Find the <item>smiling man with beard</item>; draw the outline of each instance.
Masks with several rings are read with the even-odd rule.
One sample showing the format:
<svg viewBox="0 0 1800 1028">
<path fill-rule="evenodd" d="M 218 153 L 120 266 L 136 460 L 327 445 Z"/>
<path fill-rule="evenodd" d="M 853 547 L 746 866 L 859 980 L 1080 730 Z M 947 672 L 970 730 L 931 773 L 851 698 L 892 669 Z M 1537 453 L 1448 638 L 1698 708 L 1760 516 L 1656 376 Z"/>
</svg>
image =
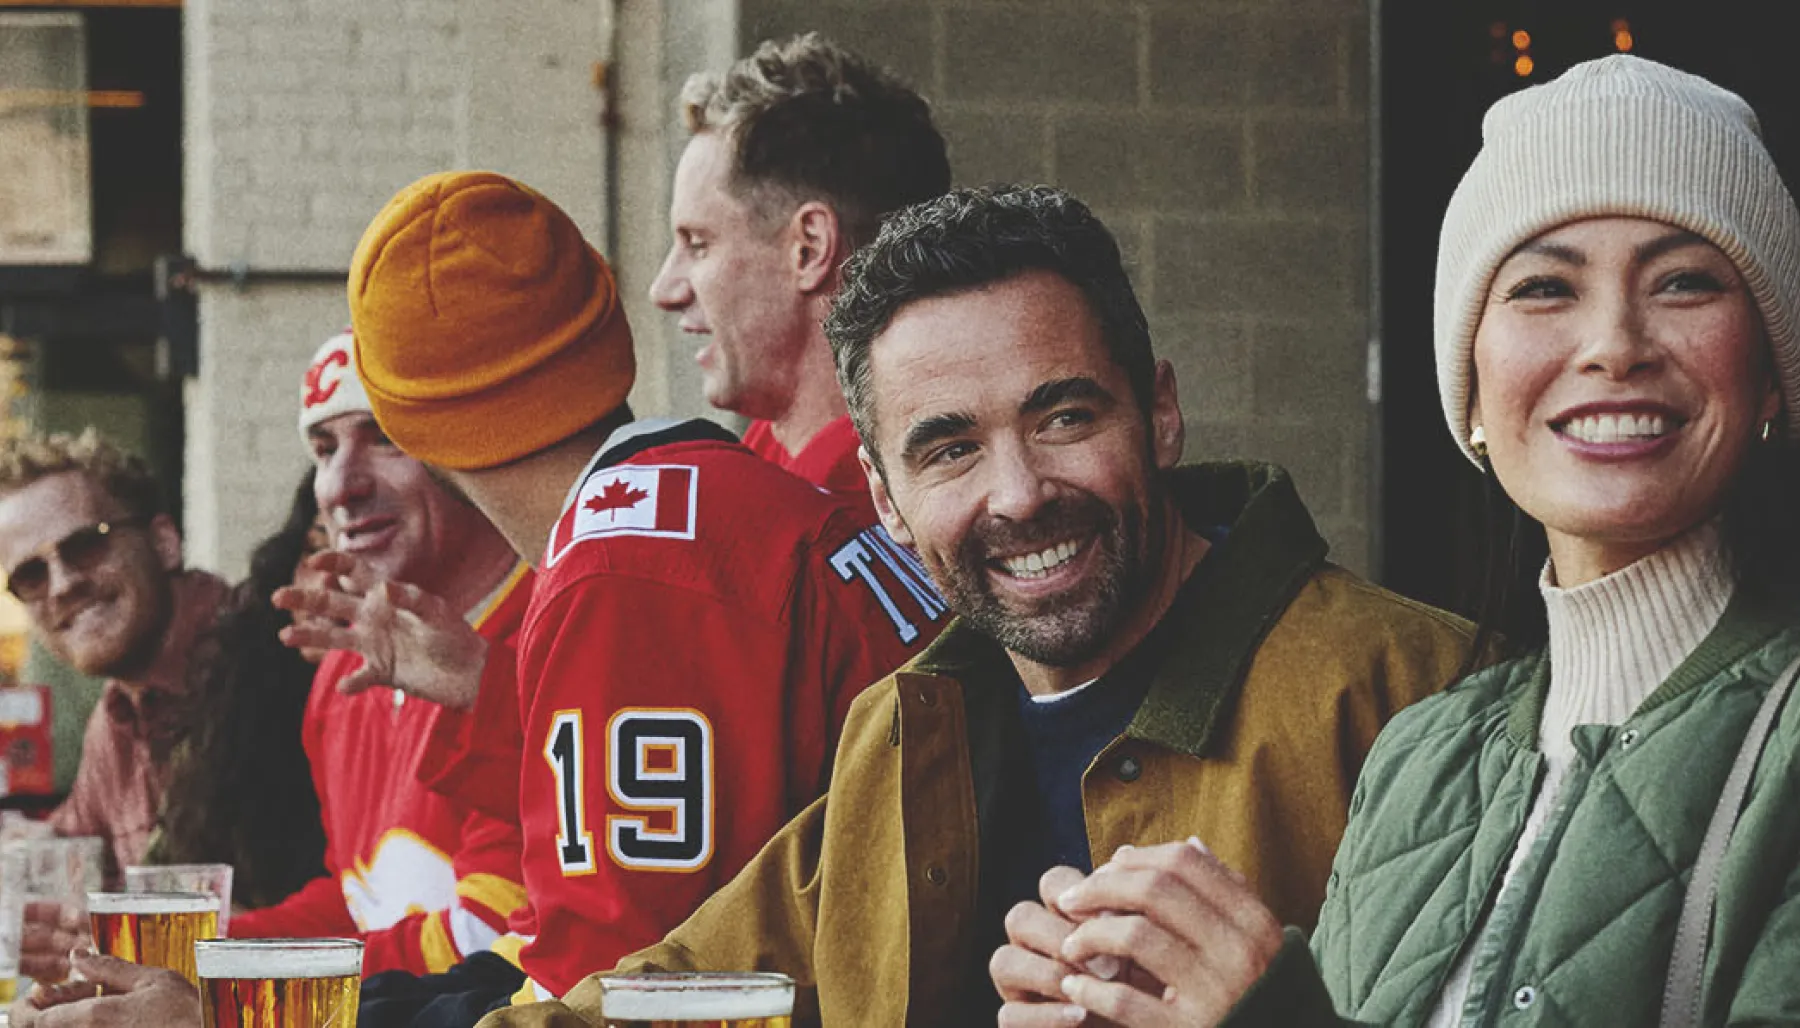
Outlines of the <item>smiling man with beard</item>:
<svg viewBox="0 0 1800 1028">
<path fill-rule="evenodd" d="M 876 508 L 892 536 L 913 548 L 958 617 L 929 649 L 859 698 L 848 716 L 828 796 L 788 825 L 735 880 L 660 944 L 621 961 L 619 971 L 775 970 L 797 980 L 796 1025 L 994 1025 L 1002 991 L 1057 1000 L 1069 967 L 1048 956 L 1073 927 L 1047 902 L 1071 867 L 1090 870 L 1120 848 L 1198 836 L 1293 924 L 1315 920 L 1360 765 L 1378 729 L 1397 709 L 1443 686 L 1470 654 L 1470 626 L 1374 587 L 1326 560 L 1326 547 L 1284 471 L 1262 463 L 1178 465 L 1185 431 L 1172 366 L 1158 360 L 1111 234 L 1075 199 L 1050 187 L 958 191 L 898 212 L 848 264 L 827 328 Z M 591 977 L 556 1006 L 510 1013 L 502 1025 L 600 1024 L 598 983 Z"/>
<path fill-rule="evenodd" d="M 24 605 L 41 640 L 55 656 L 82 673 L 106 677 L 104 692 L 87 725 L 79 771 L 68 798 L 51 816 L 51 823 L 62 835 L 98 835 L 108 840 L 109 880 L 125 865 L 141 861 L 160 810 L 168 760 L 177 733 L 176 700 L 184 692 L 188 661 L 196 641 L 214 621 L 227 586 L 212 574 L 183 568 L 181 534 L 163 504 L 157 483 L 144 462 L 117 449 L 91 430 L 77 437 L 58 435 L 13 440 L 0 447 L 0 567 L 8 588 Z"/>
<path fill-rule="evenodd" d="M 67 836 L 98 836 L 106 840 L 107 883 L 116 884 L 122 867 L 141 862 L 157 823 L 180 722 L 179 699 L 185 693 L 189 659 L 197 641 L 212 626 L 228 587 L 214 575 L 184 568 L 180 532 L 164 506 L 157 483 L 143 461 L 120 450 L 90 430 L 79 436 L 26 437 L 0 445 L 0 573 L 26 610 L 41 641 L 59 659 L 81 672 L 108 679 L 85 730 L 80 763 L 68 798 L 49 816 L 56 833 Z M 27 906 L 20 953 L 21 972 L 55 981 L 66 972 L 68 950 L 86 933 L 86 915 L 53 902 Z"/>
</svg>

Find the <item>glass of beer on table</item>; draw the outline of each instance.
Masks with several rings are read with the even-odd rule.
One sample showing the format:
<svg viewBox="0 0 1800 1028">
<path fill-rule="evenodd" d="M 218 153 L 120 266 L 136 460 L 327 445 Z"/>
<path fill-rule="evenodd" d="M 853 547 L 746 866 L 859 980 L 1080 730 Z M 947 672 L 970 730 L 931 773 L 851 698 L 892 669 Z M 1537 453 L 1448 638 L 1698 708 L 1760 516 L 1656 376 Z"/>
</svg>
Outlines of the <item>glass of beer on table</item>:
<svg viewBox="0 0 1800 1028">
<path fill-rule="evenodd" d="M 606 1028 L 790 1028 L 795 984 L 787 975 L 764 973 L 682 973 L 678 974 L 611 975 L 601 976 L 602 1010 Z"/>
<path fill-rule="evenodd" d="M 218 937 L 227 937 L 232 892 L 233 866 L 225 863 L 193 863 L 189 864 L 146 865 L 127 866 L 124 870 L 125 891 L 134 893 L 171 892 L 204 893 L 215 897 L 218 902 Z"/>
<path fill-rule="evenodd" d="M 197 943 L 196 954 L 205 1028 L 354 1028 L 360 995 L 363 944 L 350 939 L 221 939 Z"/>
<path fill-rule="evenodd" d="M 171 969 L 198 985 L 195 969 L 195 943 L 217 937 L 218 897 L 200 893 L 116 893 L 94 892 L 88 894 L 88 907 L 95 948 L 102 954 L 146 966 Z"/>
</svg>

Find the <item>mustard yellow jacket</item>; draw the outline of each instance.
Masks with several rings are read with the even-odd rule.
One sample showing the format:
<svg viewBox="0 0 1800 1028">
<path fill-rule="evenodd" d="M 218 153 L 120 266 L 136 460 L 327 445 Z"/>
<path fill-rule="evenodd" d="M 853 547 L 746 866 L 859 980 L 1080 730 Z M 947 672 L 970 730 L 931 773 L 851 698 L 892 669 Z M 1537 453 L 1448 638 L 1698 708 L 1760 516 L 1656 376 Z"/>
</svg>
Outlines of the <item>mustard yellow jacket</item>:
<svg viewBox="0 0 1800 1028">
<path fill-rule="evenodd" d="M 1123 844 L 1152 844 L 1196 835 L 1249 878 L 1282 921 L 1309 927 L 1316 919 L 1361 762 L 1379 729 L 1398 709 L 1445 686 L 1465 659 L 1473 632 L 1458 619 L 1380 589 L 1324 561 L 1326 547 L 1284 472 L 1270 465 L 1231 463 L 1179 468 L 1172 481 L 1185 518 L 1195 529 L 1227 531 L 1204 558 L 1150 639 L 1152 685 L 1133 721 L 1088 767 L 1082 785 L 1091 851 L 1100 862 Z M 956 622 L 930 648 L 857 699 L 844 726 L 830 792 L 785 827 L 741 873 L 660 944 L 624 959 L 618 970 L 774 970 L 797 980 L 796 1024 L 854 1028 L 938 1027 L 992 1021 L 992 1006 L 969 1003 L 971 983 L 986 972 L 993 916 L 979 911 L 982 840 L 1004 830 L 1007 816 L 1006 725 L 1016 706 L 1016 679 L 999 644 Z M 518 1007 L 488 1015 L 481 1028 L 582 1028 L 601 1024 L 599 983 L 591 976 L 561 1001 Z"/>
</svg>

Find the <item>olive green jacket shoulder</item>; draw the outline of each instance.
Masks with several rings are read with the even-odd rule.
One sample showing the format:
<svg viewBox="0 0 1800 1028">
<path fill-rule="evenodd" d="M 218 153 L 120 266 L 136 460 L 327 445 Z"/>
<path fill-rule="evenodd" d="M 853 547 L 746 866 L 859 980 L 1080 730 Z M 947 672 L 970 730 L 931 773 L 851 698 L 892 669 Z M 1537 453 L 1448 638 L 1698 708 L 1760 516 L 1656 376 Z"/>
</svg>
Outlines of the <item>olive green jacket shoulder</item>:
<svg viewBox="0 0 1800 1028">
<path fill-rule="evenodd" d="M 1144 646 L 1151 686 L 1132 723 L 1087 768 L 1082 787 L 1092 854 L 1197 835 L 1248 878 L 1284 919 L 1309 925 L 1317 913 L 1360 765 L 1378 730 L 1398 709 L 1447 685 L 1466 656 L 1472 633 L 1465 623 L 1377 588 L 1325 561 L 1325 547 L 1285 473 L 1267 464 L 1212 464 L 1178 469 L 1173 483 L 1185 520 L 1196 529 L 1226 528 Z M 830 792 L 781 831 L 739 876 L 658 945 L 623 960 L 620 970 L 774 970 L 799 982 L 795 1023 L 867 1028 L 960 1025 L 959 991 L 991 954 L 977 951 L 981 841 L 1004 815 L 1002 724 L 1016 708 L 1016 679 L 1004 650 L 964 625 L 954 622 L 932 647 L 857 699 L 844 725 Z M 598 983 L 591 977 L 559 1002 L 491 1014 L 486 1026 L 574 1026 L 600 1023 Z"/>
<path fill-rule="evenodd" d="M 1225 1022 L 1233 1026 L 1417 1025 L 1429 1018 L 1460 955 L 1471 953 L 1471 984 L 1460 1024 L 1564 1027 L 1657 1024 L 1687 884 L 1727 776 L 1753 718 L 1781 671 L 1800 654 L 1800 610 L 1739 593 L 1709 636 L 1631 716 L 1617 726 L 1583 725 L 1573 730 L 1576 755 L 1537 845 L 1524 856 L 1508 888 L 1499 889 L 1545 773 L 1536 739 L 1548 685 L 1548 661 L 1539 656 L 1496 666 L 1409 710 L 1383 733 L 1366 766 L 1310 952 L 1296 930 L 1267 974 Z M 1720 870 L 1703 967 L 1703 1025 L 1800 1025 L 1800 699 L 1790 697 L 1762 751 Z"/>
</svg>

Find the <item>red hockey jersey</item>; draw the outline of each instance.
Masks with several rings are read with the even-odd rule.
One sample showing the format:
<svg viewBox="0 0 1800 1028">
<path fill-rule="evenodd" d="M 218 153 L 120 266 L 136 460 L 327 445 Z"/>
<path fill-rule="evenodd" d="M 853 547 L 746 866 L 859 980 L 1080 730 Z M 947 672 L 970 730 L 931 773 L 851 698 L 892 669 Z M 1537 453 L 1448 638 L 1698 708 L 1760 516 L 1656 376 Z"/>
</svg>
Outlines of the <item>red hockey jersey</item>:
<svg viewBox="0 0 1800 1028">
<path fill-rule="evenodd" d="M 517 822 L 480 812 L 475 806 L 424 787 L 419 778 L 432 734 L 473 718 L 380 686 L 349 697 L 338 692 L 337 682 L 361 664 L 360 655 L 335 650 L 320 664 L 303 724 L 304 743 L 320 799 L 327 841 L 327 877 L 317 879 L 278 906 L 234 915 L 230 929 L 234 937 L 359 936 L 365 940 L 364 974 L 400 969 L 420 974 L 444 971 L 472 952 L 487 949 L 505 930 L 510 916 L 524 906 Z M 490 644 L 483 686 L 515 698 L 518 638 L 534 577 L 523 562 L 470 618 Z"/>
<path fill-rule="evenodd" d="M 743 437 L 744 445 L 760 456 L 824 489 L 846 496 L 856 501 L 869 519 L 873 520 L 874 513 L 866 476 L 857 457 L 860 441 L 849 415 L 845 415 L 828 424 L 811 438 L 799 453 L 789 453 L 774 436 L 770 422 L 762 420 L 751 422 Z"/>
<path fill-rule="evenodd" d="M 519 798 L 529 912 L 514 923 L 525 939 L 517 958 L 540 994 L 562 994 L 587 974 L 659 939 L 732 877 L 785 822 L 825 790 L 840 725 L 853 698 L 929 641 L 945 619 L 945 608 L 914 558 L 845 502 L 760 459 L 707 421 L 632 425 L 614 436 L 573 488 L 551 538 L 520 640 L 524 758 Z"/>
</svg>

